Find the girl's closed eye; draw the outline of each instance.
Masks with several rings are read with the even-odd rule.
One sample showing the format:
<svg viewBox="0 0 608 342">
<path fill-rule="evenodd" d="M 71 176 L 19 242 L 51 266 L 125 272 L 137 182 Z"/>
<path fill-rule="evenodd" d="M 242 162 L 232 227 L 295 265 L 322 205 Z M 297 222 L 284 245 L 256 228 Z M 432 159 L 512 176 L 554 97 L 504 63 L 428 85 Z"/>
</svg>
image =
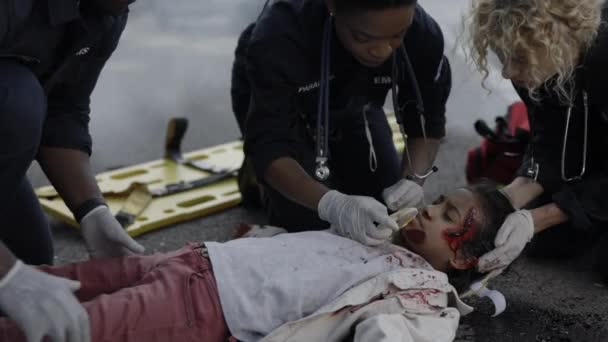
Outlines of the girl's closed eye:
<svg viewBox="0 0 608 342">
<path fill-rule="evenodd" d="M 449 211 L 447 210 L 445 210 L 442 215 L 444 220 L 447 222 L 451 223 L 455 223 L 455 222 L 449 214 Z"/>
</svg>

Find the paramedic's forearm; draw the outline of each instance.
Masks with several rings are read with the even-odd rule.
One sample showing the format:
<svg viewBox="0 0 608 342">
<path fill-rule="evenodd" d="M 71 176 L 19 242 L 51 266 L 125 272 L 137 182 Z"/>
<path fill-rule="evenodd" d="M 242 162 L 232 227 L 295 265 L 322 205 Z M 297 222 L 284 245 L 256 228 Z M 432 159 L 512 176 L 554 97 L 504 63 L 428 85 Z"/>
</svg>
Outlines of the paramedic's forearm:
<svg viewBox="0 0 608 342">
<path fill-rule="evenodd" d="M 308 208 L 316 211 L 320 200 L 329 189 L 315 180 L 305 172 L 298 162 L 291 158 L 279 158 L 270 164 L 266 170 L 264 176 L 265 181 L 277 191 L 290 200 Z"/>
<path fill-rule="evenodd" d="M 1 279 L 8 273 L 15 263 L 17 259 L 16 258 L 11 252 L 4 244 L 1 240 L 0 242 L 0 279 Z"/>
<path fill-rule="evenodd" d="M 103 198 L 99 189 L 90 165 L 90 157 L 84 152 L 79 150 L 60 148 L 42 147 L 38 159 L 42 168 L 47 176 L 70 210 L 73 211 L 86 201 L 93 198 Z"/>
<path fill-rule="evenodd" d="M 405 151 L 404 150 L 402 161 L 403 159 L 403 177 L 414 174 L 414 172 L 421 174 L 426 173 L 433 165 L 439 149 L 440 141 L 439 139 L 434 139 L 428 138 L 425 145 L 425 138 L 408 138 L 407 148 L 409 149 L 411 160 L 413 165 L 409 165 Z M 422 185 L 424 180 L 413 179 Z"/>
<path fill-rule="evenodd" d="M 565 214 L 555 203 L 551 203 L 531 210 L 532 217 L 534 222 L 534 228 L 535 234 L 553 226 L 566 222 L 568 218 Z"/>
<path fill-rule="evenodd" d="M 544 191 L 541 185 L 532 179 L 525 177 L 518 177 L 512 182 L 503 189 L 509 197 L 515 209 L 519 209 L 525 206 L 534 199 L 541 195 Z"/>
</svg>

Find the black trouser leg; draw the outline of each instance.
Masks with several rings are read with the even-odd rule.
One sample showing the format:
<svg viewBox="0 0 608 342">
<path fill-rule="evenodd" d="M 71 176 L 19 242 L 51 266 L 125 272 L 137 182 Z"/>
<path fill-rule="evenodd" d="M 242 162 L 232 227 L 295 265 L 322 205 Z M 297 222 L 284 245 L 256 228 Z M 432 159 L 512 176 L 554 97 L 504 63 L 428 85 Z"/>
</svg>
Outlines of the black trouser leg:
<svg viewBox="0 0 608 342">
<path fill-rule="evenodd" d="M 28 169 L 37 154 L 46 111 L 46 99 L 39 82 L 29 69 L 14 61 L 0 59 L 0 226 L 0 238 L 16 255 L 28 264 L 52 263 L 52 242 L 48 224 L 30 185 L 25 176 Z"/>
<path fill-rule="evenodd" d="M 28 180 L 23 178 L 16 192 L 13 193 L 8 204 L 0 214 L 0 219 L 2 223 L 2 228 L 0 231 L 0 238 L 11 250 L 15 255 L 25 263 L 34 265 L 49 264 L 53 264 L 53 245 L 51 233 L 47 219 L 41 208 L 38 200 Z"/>
</svg>

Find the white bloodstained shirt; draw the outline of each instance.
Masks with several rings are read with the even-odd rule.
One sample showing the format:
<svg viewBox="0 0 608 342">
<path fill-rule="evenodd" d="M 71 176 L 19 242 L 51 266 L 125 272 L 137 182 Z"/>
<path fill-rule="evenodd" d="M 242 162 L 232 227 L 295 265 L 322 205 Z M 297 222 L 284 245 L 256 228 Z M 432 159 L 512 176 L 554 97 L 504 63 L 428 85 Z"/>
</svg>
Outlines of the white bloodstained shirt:
<svg viewBox="0 0 608 342">
<path fill-rule="evenodd" d="M 257 341 L 272 333 L 282 339 L 287 339 L 280 330 L 292 331 L 293 324 L 322 312 L 325 306 L 331 311 L 346 308 L 352 313 L 369 303 L 380 302 L 398 306 L 390 310 L 379 310 L 386 313 L 402 311 L 403 303 L 407 303 L 425 308 L 442 308 L 447 306 L 447 293 L 452 291 L 444 274 L 436 271 L 423 259 L 417 255 L 397 246 L 369 247 L 349 239 L 326 232 L 305 232 L 292 234 L 282 234 L 269 238 L 239 239 L 224 243 L 206 242 L 218 287 L 221 304 L 227 324 L 234 337 L 244 342 Z M 384 331 L 394 325 L 394 316 L 377 322 L 377 317 L 368 319 L 361 327 L 374 326 L 377 331 L 366 327 L 358 336 Z M 355 293 L 361 288 L 365 288 L 361 294 Z M 333 317 L 341 317 L 345 312 L 340 310 L 341 314 Z M 322 339 L 331 340 L 325 334 Z M 365 313 L 368 307 L 358 313 Z M 312 338 L 305 333 L 304 338 Z M 416 288 L 416 291 L 403 291 Z M 316 329 L 320 334 L 323 329 Z M 347 297 L 344 303 L 339 302 Z M 368 283 L 367 287 L 361 285 Z"/>
</svg>

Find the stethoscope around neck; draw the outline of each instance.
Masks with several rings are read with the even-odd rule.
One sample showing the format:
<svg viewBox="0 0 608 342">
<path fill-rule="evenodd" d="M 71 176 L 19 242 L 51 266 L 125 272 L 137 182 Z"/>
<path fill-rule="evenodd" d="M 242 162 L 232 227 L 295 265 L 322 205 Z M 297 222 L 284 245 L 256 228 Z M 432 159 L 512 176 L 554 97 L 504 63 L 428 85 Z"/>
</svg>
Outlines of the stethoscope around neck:
<svg viewBox="0 0 608 342">
<path fill-rule="evenodd" d="M 333 25 L 333 17 L 331 14 L 326 21 L 324 26 L 321 57 L 321 71 L 317 119 L 316 150 L 316 156 L 315 161 L 316 165 L 314 174 L 317 179 L 321 181 L 325 181 L 330 177 L 331 173 L 328 163 L 330 155 L 329 150 L 329 101 L 330 87 L 329 80 L 330 76 L 331 54 L 331 48 Z M 418 82 L 416 78 L 405 47 L 401 45 L 398 50 L 403 57 L 405 68 L 416 96 L 416 109 L 419 116 L 420 123 L 425 145 L 427 145 L 427 139 L 425 123 L 424 106 Z M 397 80 L 399 77 L 399 63 L 397 50 L 392 55 L 392 100 L 396 119 L 405 143 L 407 142 L 407 135 L 405 131 L 403 117 L 405 104 L 402 108 L 398 102 L 398 91 Z M 437 166 L 433 166 L 421 175 L 414 171 L 411 176 L 407 176 L 411 179 L 424 180 L 434 173 L 438 171 Z M 413 169 L 412 160 L 407 146 L 404 146 L 409 167 Z"/>
<path fill-rule="evenodd" d="M 581 180 L 586 173 L 588 140 L 588 116 L 589 112 L 587 91 L 583 91 L 584 119 L 584 136 L 582 152 L 582 164 L 578 175 L 570 177 L 566 174 L 566 156 L 570 126 L 573 104 L 570 104 L 567 112 L 562 145 L 560 170 L 561 172 L 561 179 L 565 182 L 572 182 Z M 540 172 L 540 165 L 535 161 L 533 151 L 533 142 L 531 142 L 529 147 L 532 154 L 530 160 L 530 165 L 526 170 L 526 177 L 530 178 L 536 181 Z"/>
</svg>

